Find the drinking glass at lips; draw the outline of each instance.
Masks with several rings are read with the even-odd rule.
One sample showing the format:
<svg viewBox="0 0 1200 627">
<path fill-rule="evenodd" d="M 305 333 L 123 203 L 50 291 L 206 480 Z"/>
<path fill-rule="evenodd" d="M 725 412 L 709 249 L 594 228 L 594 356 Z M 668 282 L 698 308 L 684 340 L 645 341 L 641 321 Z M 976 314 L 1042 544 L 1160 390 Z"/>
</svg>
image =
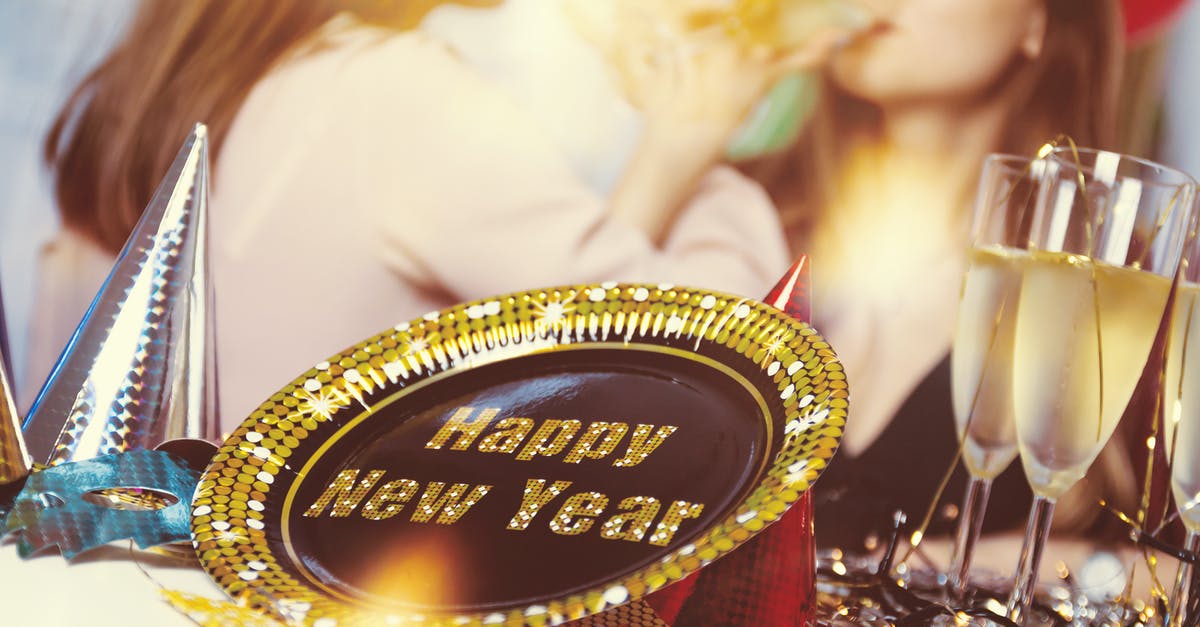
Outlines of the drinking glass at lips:
<svg viewBox="0 0 1200 627">
<path fill-rule="evenodd" d="M 1194 180 L 1186 174 L 1152 162 L 1104 151 L 1058 148 L 1047 158 L 1021 270 L 1020 298 L 1015 312 L 1012 346 L 1012 402 L 1020 458 L 1035 496 L 1007 610 L 1015 619 L 1028 614 L 1056 499 L 1083 476 L 1115 429 L 1143 371 L 1164 314 L 1193 210 Z"/>
<path fill-rule="evenodd" d="M 1167 359 L 1162 394 L 1165 439 L 1171 466 L 1171 484 L 1178 510 L 1187 532 L 1185 548 L 1193 552 L 1200 552 L 1200 237 L 1196 230 L 1200 227 L 1200 215 L 1196 216 L 1185 247 L 1168 339 Z M 1193 566 L 1182 561 L 1170 603 L 1175 615 L 1180 620 L 1189 597 L 1199 591 L 1189 589 Z"/>
<path fill-rule="evenodd" d="M 964 462 L 970 476 L 955 539 L 949 574 L 951 593 L 960 598 L 964 594 L 974 548 L 982 526 L 993 479 L 1005 470 L 1018 453 L 1012 406 L 1011 380 L 1015 314 L 1021 281 L 1021 262 L 1025 257 L 1030 225 L 1044 162 L 1019 155 L 989 154 L 982 167 L 973 220 L 971 246 L 961 295 L 951 355 L 953 411 Z"/>
</svg>

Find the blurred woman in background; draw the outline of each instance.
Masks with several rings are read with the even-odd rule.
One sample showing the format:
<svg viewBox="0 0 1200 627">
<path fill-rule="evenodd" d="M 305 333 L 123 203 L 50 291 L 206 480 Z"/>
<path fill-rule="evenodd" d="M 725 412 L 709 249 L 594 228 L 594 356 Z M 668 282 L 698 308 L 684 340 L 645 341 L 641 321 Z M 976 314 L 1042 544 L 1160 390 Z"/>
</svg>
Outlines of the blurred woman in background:
<svg viewBox="0 0 1200 627">
<path fill-rule="evenodd" d="M 974 192 L 983 158 L 992 151 L 1031 155 L 1043 144 L 1064 133 L 1081 145 L 1111 149 L 1121 54 L 1119 10 L 1113 0 L 911 0 L 889 3 L 883 22 L 836 53 L 823 78 L 823 97 L 798 144 L 787 154 L 753 166 L 781 209 L 793 251 L 806 251 L 813 260 L 815 324 L 837 349 L 854 392 L 853 409 L 841 450 L 818 487 L 816 520 L 820 542 L 854 549 L 882 541 L 894 509 L 905 509 L 915 525 L 957 450 L 951 404 L 949 354 L 968 244 Z M 1091 482 L 1065 501 L 1055 522 L 1076 527 L 1094 514 L 1099 485 L 1111 501 L 1137 492 L 1127 466 L 1110 452 L 1094 468 Z M 1029 492 L 1017 463 L 994 486 L 988 526 L 994 529 L 1018 527 L 1028 511 Z M 966 482 L 962 469 L 944 494 L 934 530 L 948 531 Z"/>
<path fill-rule="evenodd" d="M 505 92 L 481 77 L 440 40 L 415 28 L 437 0 L 302 0 L 236 3 L 206 0 L 183 4 L 146 1 L 122 42 L 73 94 L 45 142 L 65 228 L 44 252 L 27 381 L 41 381 L 95 292 L 186 134 L 196 121 L 208 123 L 215 166 L 210 218 L 222 413 L 225 429 L 237 424 L 262 400 L 312 363 L 394 323 L 464 300 L 535 286 L 616 279 L 687 283 L 756 296 L 767 290 L 789 263 L 776 212 L 759 187 L 730 169 L 713 167 L 740 114 L 713 117 L 695 107 L 704 100 L 686 91 L 655 92 L 641 140 L 609 198 L 583 184 L 532 117 Z M 833 45 L 829 35 L 802 58 L 758 59 L 753 80 L 744 80 L 747 103 L 779 73 L 819 62 Z M 721 67 L 732 77 L 739 65 L 736 54 Z"/>
</svg>

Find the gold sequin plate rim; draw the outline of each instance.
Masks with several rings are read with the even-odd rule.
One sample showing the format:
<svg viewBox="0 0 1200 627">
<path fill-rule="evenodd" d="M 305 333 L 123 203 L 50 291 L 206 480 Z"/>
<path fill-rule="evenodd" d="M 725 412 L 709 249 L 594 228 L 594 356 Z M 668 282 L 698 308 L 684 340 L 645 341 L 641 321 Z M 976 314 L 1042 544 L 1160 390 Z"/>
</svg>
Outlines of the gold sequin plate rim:
<svg viewBox="0 0 1200 627">
<path fill-rule="evenodd" d="M 398 624 L 417 620 L 445 625 L 547 625 L 591 615 L 639 598 L 679 580 L 730 551 L 779 518 L 819 476 L 838 447 L 847 415 L 848 391 L 843 370 L 832 349 L 810 326 L 758 301 L 704 290 L 670 286 L 605 283 L 533 290 L 461 304 L 397 326 L 353 346 L 309 370 L 267 400 L 231 434 L 201 478 L 192 506 L 192 537 L 199 559 L 212 578 L 235 600 L 290 622 L 315 625 Z M 399 613 L 381 616 L 332 598 L 302 582 L 288 566 L 289 558 L 272 551 L 267 540 L 280 523 L 264 505 L 279 473 L 303 460 L 290 459 L 302 440 L 325 438 L 338 428 L 333 416 L 381 392 L 389 394 L 437 374 L 547 350 L 562 344 L 601 341 L 702 347 L 707 342 L 727 361 L 748 360 L 762 373 L 762 386 L 778 393 L 769 405 L 782 440 L 744 500 L 689 542 L 643 568 L 591 589 L 541 604 L 479 614 L 423 616 Z"/>
</svg>

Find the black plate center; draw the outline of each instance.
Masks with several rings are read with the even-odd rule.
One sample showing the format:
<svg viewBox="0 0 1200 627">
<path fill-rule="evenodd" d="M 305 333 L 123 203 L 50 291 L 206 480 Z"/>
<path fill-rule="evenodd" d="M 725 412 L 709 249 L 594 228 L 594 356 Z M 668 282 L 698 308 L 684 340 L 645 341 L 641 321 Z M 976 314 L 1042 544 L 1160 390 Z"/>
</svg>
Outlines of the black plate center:
<svg viewBox="0 0 1200 627">
<path fill-rule="evenodd" d="M 310 581 L 342 599 L 376 605 L 460 612 L 543 602 L 612 580 L 664 556 L 727 513 L 746 493 L 764 461 L 768 429 L 762 406 L 744 377 L 708 359 L 679 350 L 654 347 L 608 348 L 588 345 L 560 349 L 437 377 L 399 394 L 347 428 L 315 462 L 292 493 L 286 534 Z M 545 501 L 534 513 L 530 503 Z"/>
</svg>

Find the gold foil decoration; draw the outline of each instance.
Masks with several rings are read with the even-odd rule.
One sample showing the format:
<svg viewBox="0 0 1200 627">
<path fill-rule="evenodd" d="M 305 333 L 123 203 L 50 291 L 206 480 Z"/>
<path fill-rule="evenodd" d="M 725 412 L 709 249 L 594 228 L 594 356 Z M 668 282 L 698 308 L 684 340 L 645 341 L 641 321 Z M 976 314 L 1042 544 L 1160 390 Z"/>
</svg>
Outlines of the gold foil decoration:
<svg viewBox="0 0 1200 627">
<path fill-rule="evenodd" d="M 635 466 L 642 462 L 672 434 L 677 430 L 677 426 L 667 425 L 660 426 L 652 436 L 651 433 L 655 426 L 646 424 L 639 424 L 632 436 L 627 453 L 624 457 L 616 461 L 613 465 L 619 467 L 630 467 Z"/>
<path fill-rule="evenodd" d="M 583 458 L 594 459 L 600 459 L 613 452 L 628 430 L 628 425 L 621 422 L 593 422 L 579 439 L 563 461 L 567 463 L 579 463 Z M 596 442 L 603 434 L 603 439 L 598 446 L 594 446 Z"/>
<path fill-rule="evenodd" d="M 521 507 L 517 514 L 511 519 L 507 527 L 510 530 L 523 530 L 527 528 L 542 507 L 559 495 L 573 483 L 563 480 L 557 481 L 548 488 L 545 488 L 546 479 L 529 479 L 527 482 Z"/>
<path fill-rule="evenodd" d="M 408 503 L 420 488 L 419 484 L 415 481 L 410 479 L 403 479 L 389 482 L 377 491 L 363 508 L 362 516 L 371 520 L 384 520 L 392 517 L 399 513 L 404 504 Z"/>
<path fill-rule="evenodd" d="M 648 496 L 637 496 L 623 499 L 619 505 L 621 512 L 609 518 L 604 524 L 601 530 L 601 538 L 614 540 L 618 539 L 635 542 L 640 542 L 658 514 L 661 506 L 659 500 Z"/>
<path fill-rule="evenodd" d="M 225 601 L 219 601 L 174 590 L 165 589 L 160 592 L 166 602 L 201 627 L 228 627 L 235 624 L 244 627 L 283 627 L 283 623 L 279 622 L 262 612 Z"/>
<path fill-rule="evenodd" d="M 610 609 L 601 613 L 587 616 L 571 623 L 575 627 L 669 627 L 668 623 L 659 618 L 655 611 L 646 601 L 640 599 Z"/>
<path fill-rule="evenodd" d="M 533 428 L 535 423 L 532 419 L 512 417 L 501 420 L 495 424 L 497 430 L 485 437 L 478 446 L 478 451 L 486 453 L 503 453 L 510 454 L 514 452 Z"/>
<path fill-rule="evenodd" d="M 467 450 L 475 440 L 490 423 L 500 409 L 490 408 L 484 409 L 472 419 L 475 412 L 474 408 L 464 407 L 458 409 L 443 425 L 436 435 L 426 444 L 425 449 L 440 449 L 455 434 L 459 435 L 449 450 L 462 451 Z"/>
<path fill-rule="evenodd" d="M 581 422 L 573 419 L 565 420 L 548 419 L 544 421 L 533 437 L 516 457 L 520 460 L 531 460 L 536 456 L 552 456 L 562 452 L 581 427 Z M 547 442 L 554 436 L 548 445 Z"/>
<path fill-rule="evenodd" d="M 437 514 L 436 523 L 448 525 L 457 522 L 459 518 L 492 489 L 492 485 L 479 485 L 472 487 L 465 483 L 455 483 L 443 494 L 445 483 L 434 481 L 427 484 L 415 511 L 411 517 L 411 522 L 428 522 Z M 465 499 L 461 498 L 468 488 L 472 489 Z"/>
<path fill-rule="evenodd" d="M 571 496 L 564 502 L 556 516 L 550 521 L 549 526 L 553 532 L 562 535 L 577 535 L 582 534 L 589 530 L 594 523 L 594 518 L 602 514 L 608 503 L 608 496 L 598 492 L 583 492 Z"/>
<path fill-rule="evenodd" d="M 379 479 L 386 473 L 382 470 L 372 470 L 360 481 L 355 485 L 359 473 L 359 469 L 348 469 L 342 471 L 329 485 L 323 493 L 306 511 L 304 517 L 319 517 L 331 503 L 333 503 L 331 517 L 348 517 Z"/>
<path fill-rule="evenodd" d="M 678 530 L 682 521 L 686 519 L 699 517 L 704 507 L 702 504 L 695 504 L 684 501 L 675 501 L 671 505 L 649 540 L 650 544 L 662 546 L 667 546 Z"/>
</svg>

